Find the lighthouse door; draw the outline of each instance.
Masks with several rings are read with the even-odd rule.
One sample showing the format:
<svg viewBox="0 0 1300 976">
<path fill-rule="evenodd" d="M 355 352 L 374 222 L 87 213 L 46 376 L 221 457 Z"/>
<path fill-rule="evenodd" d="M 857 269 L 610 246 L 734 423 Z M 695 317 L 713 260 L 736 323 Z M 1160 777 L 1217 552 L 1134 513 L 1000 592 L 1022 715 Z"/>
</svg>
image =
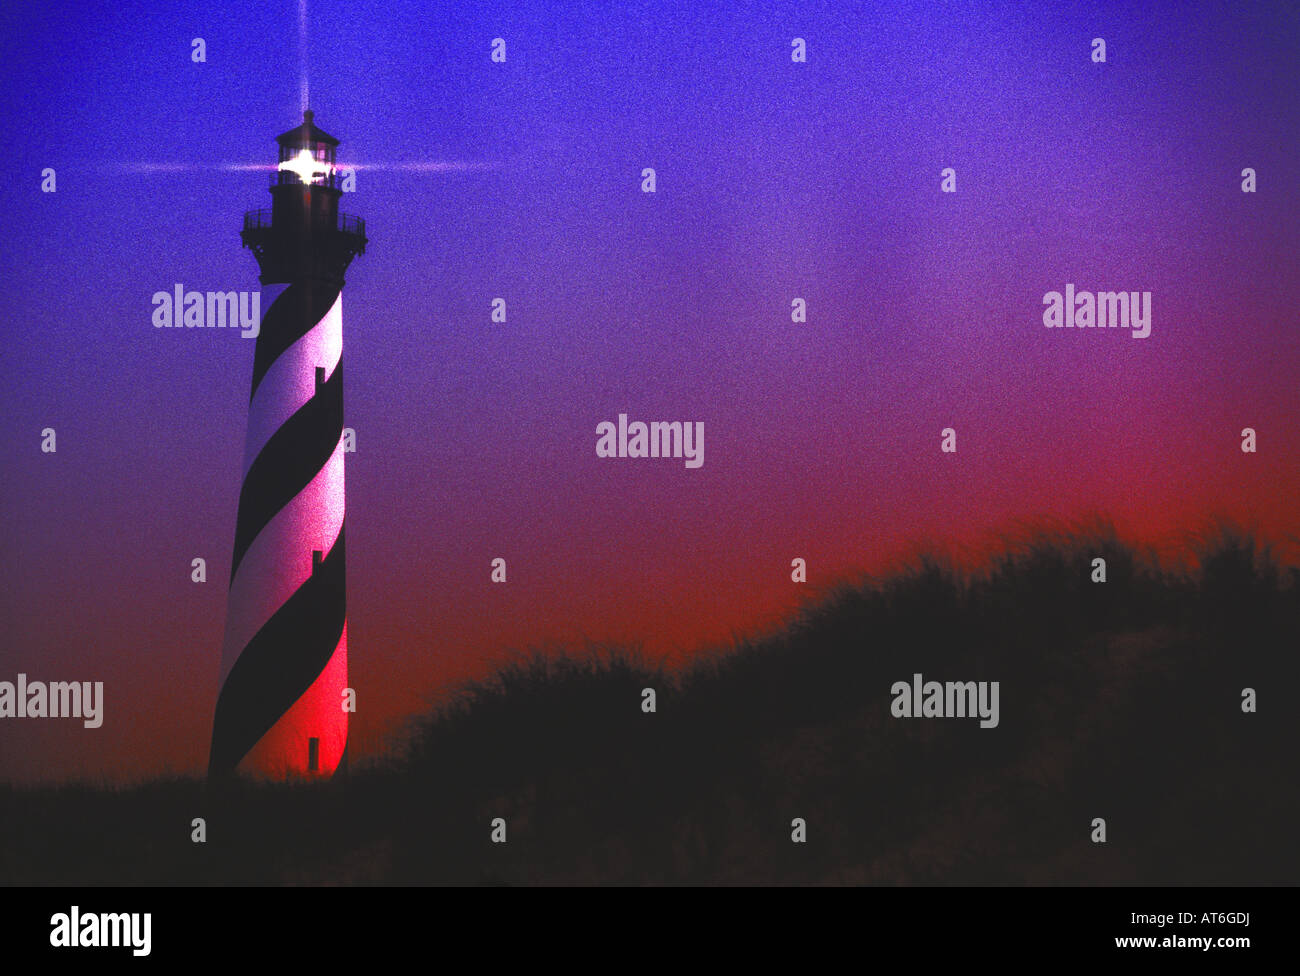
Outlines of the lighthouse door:
<svg viewBox="0 0 1300 976">
<path fill-rule="evenodd" d="M 308 771 L 314 773 L 319 772 L 319 737 L 310 737 L 308 741 Z"/>
</svg>

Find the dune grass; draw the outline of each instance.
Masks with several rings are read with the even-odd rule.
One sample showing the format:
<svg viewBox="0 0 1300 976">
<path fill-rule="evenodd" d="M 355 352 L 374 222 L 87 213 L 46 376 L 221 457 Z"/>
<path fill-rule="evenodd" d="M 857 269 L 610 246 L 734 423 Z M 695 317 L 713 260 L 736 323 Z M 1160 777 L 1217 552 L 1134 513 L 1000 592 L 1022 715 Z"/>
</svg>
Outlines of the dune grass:
<svg viewBox="0 0 1300 976">
<path fill-rule="evenodd" d="M 0 789 L 0 881 L 11 883 L 1262 883 L 1300 880 L 1300 850 L 1291 833 L 1300 815 L 1295 763 L 1300 637 L 1300 570 L 1282 566 L 1253 535 L 1220 525 L 1194 543 L 1187 566 L 1168 568 L 1098 523 L 1068 531 L 1026 530 L 982 567 L 961 570 L 938 556 L 921 556 L 889 575 L 835 587 L 812 600 L 779 631 L 700 652 L 693 667 L 669 674 L 628 649 L 601 645 L 539 651 L 460 691 L 415 725 L 392 759 L 319 784 L 239 784 L 216 790 L 196 781 L 166 780 L 130 788 Z M 999 681 L 1002 717 L 996 729 L 959 719 L 898 719 L 890 716 L 891 685 L 918 672 L 929 679 Z M 190 843 L 192 818 L 206 819 L 207 844 Z M 491 843 L 491 821 L 505 819 L 507 844 Z M 791 843 L 792 819 L 806 821 L 807 843 Z M 1089 840 L 1096 817 L 1106 819 L 1107 843 Z M 1258 694 L 1258 712 L 1242 713 L 1242 689 Z M 1107 560 L 1105 584 L 1090 581 L 1096 556 Z M 643 711 L 645 689 L 656 692 L 655 712 Z"/>
</svg>

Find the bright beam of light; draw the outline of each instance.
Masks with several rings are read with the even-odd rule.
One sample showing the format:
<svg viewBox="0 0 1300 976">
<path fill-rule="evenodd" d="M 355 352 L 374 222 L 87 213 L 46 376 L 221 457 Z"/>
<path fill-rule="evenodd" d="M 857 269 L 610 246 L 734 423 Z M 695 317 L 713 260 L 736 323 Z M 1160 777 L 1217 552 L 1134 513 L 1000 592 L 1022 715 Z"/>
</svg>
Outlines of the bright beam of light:
<svg viewBox="0 0 1300 976">
<path fill-rule="evenodd" d="M 141 174 L 145 175 L 175 173 L 185 173 L 189 174 L 205 172 L 258 171 L 272 172 L 277 170 L 277 164 L 229 164 L 158 163 L 150 162 L 117 162 L 108 164 L 104 167 L 125 174 Z"/>
<path fill-rule="evenodd" d="M 309 95 L 307 65 L 307 0 L 299 0 L 300 96 L 300 111 L 305 112 L 309 107 Z"/>
<path fill-rule="evenodd" d="M 332 168 L 327 164 L 314 159 L 310 151 L 306 149 L 301 149 L 297 156 L 290 160 L 279 163 L 278 169 L 295 173 L 302 184 L 309 184 L 315 182 L 317 176 L 328 177 Z"/>
<path fill-rule="evenodd" d="M 303 167 L 298 159 L 285 164 L 265 163 L 230 163 L 208 164 L 133 162 L 107 164 L 109 168 L 124 174 L 152 174 L 218 172 L 274 172 L 281 168 L 290 169 L 302 178 Z M 339 163 L 334 167 L 337 174 L 350 170 L 440 173 L 484 172 L 505 169 L 502 162 L 486 161 L 435 160 L 437 161 L 355 163 Z M 314 172 L 325 172 L 324 167 L 308 155 L 307 164 Z"/>
<path fill-rule="evenodd" d="M 218 167 L 204 167 L 182 163 L 155 163 L 141 162 L 139 163 L 118 163 L 110 164 L 112 168 L 119 172 L 129 174 L 189 173 L 207 169 L 214 169 Z"/>
<path fill-rule="evenodd" d="M 341 171 L 346 169 L 376 171 L 450 172 L 472 172 L 498 170 L 504 167 L 502 163 L 489 161 L 415 161 L 417 162 L 371 163 L 354 163 L 338 164 L 337 169 Z"/>
</svg>

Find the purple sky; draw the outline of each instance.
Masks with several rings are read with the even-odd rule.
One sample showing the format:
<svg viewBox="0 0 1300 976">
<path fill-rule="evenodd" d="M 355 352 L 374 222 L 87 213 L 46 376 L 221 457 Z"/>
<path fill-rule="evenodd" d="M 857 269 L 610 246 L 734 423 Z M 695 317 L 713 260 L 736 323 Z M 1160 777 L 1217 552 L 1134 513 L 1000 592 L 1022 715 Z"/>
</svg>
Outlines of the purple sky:
<svg viewBox="0 0 1300 976">
<path fill-rule="evenodd" d="M 1219 510 L 1295 537 L 1300 361 L 1297 321 L 1300 110 L 1300 14 L 1286 4 L 939 4 L 685 4 L 458 4 L 312 1 L 309 15 L 311 104 L 322 127 L 342 140 L 339 161 L 367 164 L 342 209 L 366 217 L 372 246 L 351 268 L 344 297 L 347 420 L 359 441 L 348 461 L 349 644 L 359 700 L 353 742 L 371 753 L 423 702 L 518 647 L 555 640 L 622 638 L 669 656 L 779 618 L 805 594 L 788 579 L 791 557 L 808 558 L 811 584 L 879 565 L 923 538 L 974 544 L 1019 519 L 1104 513 L 1142 537 L 1189 531 Z M 5 342 L 0 354 L 1 678 L 105 681 L 105 726 L 30 720 L 0 724 L 0 780 L 137 777 L 204 766 L 215 699 L 253 346 L 230 331 L 155 330 L 150 323 L 154 291 L 256 289 L 255 261 L 238 243 L 243 210 L 269 204 L 264 174 L 222 166 L 274 162 L 274 136 L 299 121 L 297 4 L 118 2 L 103 10 L 23 2 L 0 10 L 0 137 L 11 238 L 0 271 Z M 1041 296 L 1066 286 L 1153 292 L 1152 336 L 1044 330 Z M 706 464 L 597 459 L 596 425 L 626 411 L 633 419 L 703 421 Z M 510 583 L 487 582 L 494 556 L 508 559 Z M 958 454 L 939 454 L 939 431 L 958 428 Z M 1259 454 L 1238 450 L 1242 427 L 1258 428 Z M 432 161 L 474 164 L 445 172 L 394 166 Z M 189 582 L 193 557 L 207 558 L 210 583 Z M 957 169 L 958 193 L 940 194 L 940 169 Z M 57 428 L 58 454 L 39 452 L 42 428 Z M 492 298 L 508 300 L 508 323 L 489 322 Z M 808 324 L 789 321 L 794 296 L 808 300 Z M 790 62 L 791 38 L 807 39 L 808 63 Z M 1091 38 L 1106 38 L 1107 63 L 1089 60 Z M 639 191 L 644 166 L 657 169 L 657 193 Z M 1258 170 L 1258 193 L 1240 192 L 1245 166 Z M 492 38 L 507 39 L 507 63 L 489 60 Z M 40 192 L 43 168 L 57 170 L 57 193 Z M 192 38 L 205 38 L 207 63 L 191 62 Z"/>
</svg>

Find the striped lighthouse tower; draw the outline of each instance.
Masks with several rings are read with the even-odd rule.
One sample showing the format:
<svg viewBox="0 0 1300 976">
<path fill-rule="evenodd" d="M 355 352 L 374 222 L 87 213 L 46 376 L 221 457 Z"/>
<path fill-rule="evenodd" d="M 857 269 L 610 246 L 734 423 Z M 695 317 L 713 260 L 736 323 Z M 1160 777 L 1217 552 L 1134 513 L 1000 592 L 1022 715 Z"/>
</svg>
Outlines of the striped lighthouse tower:
<svg viewBox="0 0 1300 976">
<path fill-rule="evenodd" d="M 241 241 L 256 255 L 260 269 L 262 318 L 255 348 L 242 483 L 238 507 L 220 686 L 213 731 L 208 775 L 217 777 L 237 771 L 265 778 L 329 776 L 342 763 L 347 743 L 347 643 L 344 552 L 344 474 L 341 293 L 348 265 L 367 245 L 363 221 L 340 214 L 334 158 L 338 140 L 316 127 L 309 109 L 301 125 L 279 136 L 279 163 L 271 185 L 272 207 L 246 213 Z"/>
</svg>

